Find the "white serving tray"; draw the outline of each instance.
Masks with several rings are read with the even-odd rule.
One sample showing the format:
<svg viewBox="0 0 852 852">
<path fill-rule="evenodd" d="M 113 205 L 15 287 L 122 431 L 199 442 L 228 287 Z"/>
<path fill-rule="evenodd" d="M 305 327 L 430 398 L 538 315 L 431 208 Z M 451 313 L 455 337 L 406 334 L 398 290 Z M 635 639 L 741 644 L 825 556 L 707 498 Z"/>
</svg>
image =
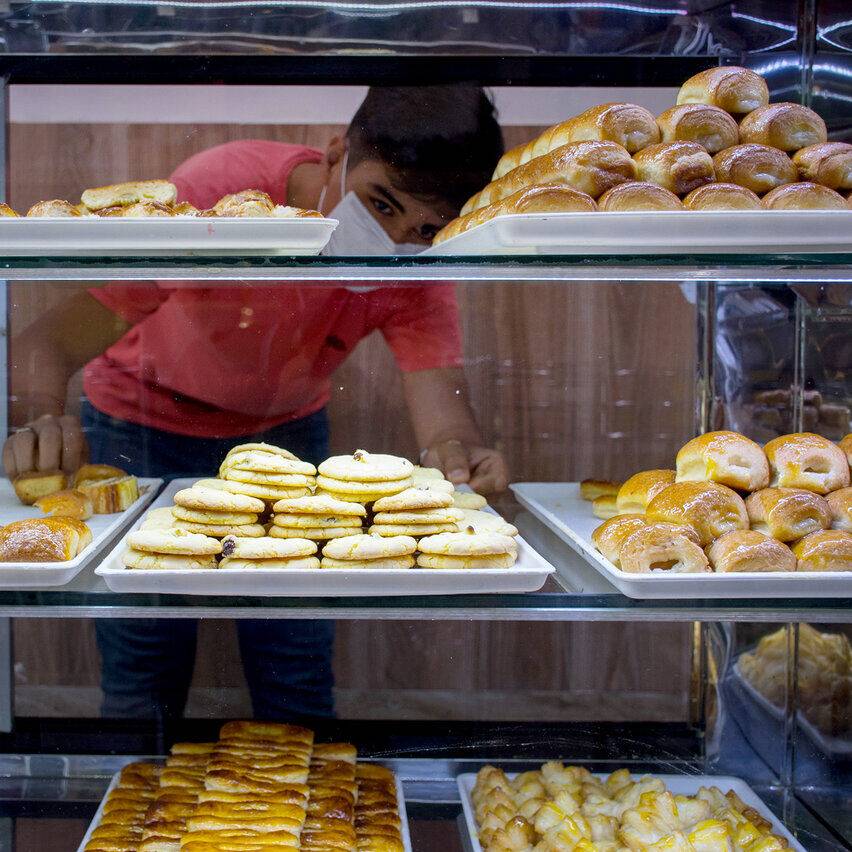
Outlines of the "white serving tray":
<svg viewBox="0 0 852 852">
<path fill-rule="evenodd" d="M 672 794 L 694 796 L 700 787 L 717 786 L 723 793 L 732 789 L 745 804 L 751 806 L 772 824 L 774 833 L 785 838 L 789 846 L 798 852 L 807 852 L 804 848 L 745 781 L 733 776 L 691 775 L 681 775 L 648 773 L 661 780 Z M 470 847 L 475 852 L 482 852 L 471 797 L 476 778 L 474 772 L 458 775 L 457 782 L 461 798 Z M 608 775 L 604 773 L 592 773 L 603 781 Z M 516 773 L 509 773 L 509 779 L 513 778 Z"/>
<path fill-rule="evenodd" d="M 625 595 L 637 599 L 677 599 L 790 598 L 852 598 L 852 572 L 763 572 L 674 574 L 662 572 L 647 574 L 628 574 L 617 568 L 597 551 L 591 541 L 591 533 L 603 522 L 592 514 L 592 503 L 581 499 L 578 483 L 518 483 L 511 486 L 518 501 L 583 557 Z"/>
<path fill-rule="evenodd" d="M 400 818 L 402 839 L 405 852 L 413 852 L 412 847 L 402 782 L 399 776 L 395 774 L 397 801 L 397 807 Z M 100 822 L 107 799 L 118 783 L 121 772 L 117 772 L 113 777 L 85 834 L 78 847 L 76 852 L 85 852 L 85 847 L 89 842 L 93 832 Z"/>
<path fill-rule="evenodd" d="M 337 224 L 337 220 L 322 218 L 197 218 L 193 217 L 145 218 L 22 218 L 0 218 L 0 256 L 61 255 L 90 256 L 139 255 L 163 256 L 231 253 L 258 255 L 316 255 L 324 248 Z"/>
<path fill-rule="evenodd" d="M 852 252 L 852 210 L 756 211 L 685 211 L 577 212 L 542 214 L 511 214 L 492 219 L 427 250 L 424 255 L 446 255 L 554 254 L 558 255 L 645 254 L 821 253 Z"/>
<path fill-rule="evenodd" d="M 112 591 L 196 595 L 349 597 L 380 596 L 467 594 L 536 591 L 543 586 L 547 578 L 555 569 L 522 540 L 518 538 L 518 561 L 509 569 L 445 570 L 417 569 L 386 570 L 380 569 L 209 569 L 159 570 L 126 569 L 120 560 L 127 544 L 124 537 L 96 570 Z M 176 491 L 193 484 L 194 478 L 170 481 L 152 507 L 169 506 Z"/>
<path fill-rule="evenodd" d="M 93 541 L 84 551 L 73 559 L 65 562 L 48 563 L 36 562 L 24 562 L 18 563 L 0 562 L 0 589 L 29 589 L 63 585 L 71 581 L 84 567 L 95 559 L 121 528 L 131 523 L 153 499 L 162 484 L 162 479 L 138 478 L 140 496 L 126 511 L 118 513 L 94 515 L 86 521 L 92 533 Z M 4 525 L 19 520 L 45 517 L 38 509 L 20 503 L 9 480 L 4 478 L 0 482 L 0 524 Z"/>
</svg>

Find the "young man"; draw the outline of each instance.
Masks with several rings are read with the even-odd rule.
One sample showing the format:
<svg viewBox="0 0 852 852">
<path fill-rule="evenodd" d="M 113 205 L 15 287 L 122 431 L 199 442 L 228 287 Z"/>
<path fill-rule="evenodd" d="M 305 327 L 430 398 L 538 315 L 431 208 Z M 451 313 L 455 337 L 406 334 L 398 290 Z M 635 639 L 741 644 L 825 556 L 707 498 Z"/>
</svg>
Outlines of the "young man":
<svg viewBox="0 0 852 852">
<path fill-rule="evenodd" d="M 45 315 L 15 343 L 13 422 L 33 421 L 7 441 L 3 456 L 8 475 L 36 469 L 76 469 L 89 444 L 92 461 L 115 464 L 137 474 L 174 477 L 212 475 L 230 445 L 251 439 L 278 444 L 317 464 L 328 452 L 327 404 L 330 376 L 363 337 L 380 329 L 401 367 L 406 401 L 425 464 L 439 466 L 451 480 L 489 493 L 509 484 L 505 462 L 497 452 L 484 446 L 467 401 L 456 302 L 451 284 L 363 287 L 272 284 L 116 284 L 78 294 Z M 503 148 L 492 105 L 479 87 L 372 88 L 343 137 L 333 138 L 325 153 L 303 146 L 252 140 L 221 145 L 190 158 L 171 175 L 180 199 L 206 209 L 225 194 L 251 188 L 268 192 L 276 203 L 317 209 L 341 221 L 330 251 L 341 256 L 403 252 L 424 248 L 469 196 L 486 184 Z M 195 621 L 104 620 L 96 625 L 103 662 L 104 715 L 117 716 L 180 715 L 185 704 L 195 653 Z M 241 654 L 257 718 L 331 713 L 331 626 L 322 622 L 238 621 Z M 63 413 L 69 377 L 85 364 L 81 421 Z"/>
</svg>

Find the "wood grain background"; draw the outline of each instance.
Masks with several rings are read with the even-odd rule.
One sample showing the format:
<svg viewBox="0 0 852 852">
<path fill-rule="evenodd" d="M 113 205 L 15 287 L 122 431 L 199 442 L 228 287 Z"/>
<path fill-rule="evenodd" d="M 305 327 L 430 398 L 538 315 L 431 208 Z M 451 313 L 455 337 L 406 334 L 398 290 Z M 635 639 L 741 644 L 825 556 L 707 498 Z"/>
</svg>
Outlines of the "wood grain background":
<svg viewBox="0 0 852 852">
<path fill-rule="evenodd" d="M 461 284 L 458 288 L 471 396 L 487 440 L 505 452 L 515 480 L 573 480 L 590 476 L 623 477 L 644 467 L 671 466 L 675 451 L 693 433 L 694 313 L 675 285 L 550 281 Z M 522 624 L 420 622 L 350 622 L 338 624 L 335 660 L 339 716 L 353 718 L 614 719 L 686 719 L 690 652 L 690 626 L 659 624 Z M 132 178 L 165 176 L 186 157 L 208 146 L 241 138 L 261 138 L 323 146 L 340 126 L 12 125 L 9 153 L 9 201 L 20 210 L 45 197 L 77 199 L 82 188 Z M 97 714 L 99 666 L 93 623 L 83 620 L 27 619 L 15 623 L 16 709 L 23 715 Z M 344 452 L 363 445 L 414 456 L 417 451 L 402 400 L 398 373 L 380 336 L 365 339 L 335 377 L 331 414 L 333 448 Z M 250 712 L 231 622 L 203 622 L 189 714 L 217 716 Z M 14 340 L 48 308 L 82 285 L 35 282 L 10 285 L 10 366 L 17 368 Z M 511 127 L 505 130 L 507 148 L 532 136 L 538 128 Z M 498 504 L 509 515 L 515 507 L 507 495 Z"/>
</svg>

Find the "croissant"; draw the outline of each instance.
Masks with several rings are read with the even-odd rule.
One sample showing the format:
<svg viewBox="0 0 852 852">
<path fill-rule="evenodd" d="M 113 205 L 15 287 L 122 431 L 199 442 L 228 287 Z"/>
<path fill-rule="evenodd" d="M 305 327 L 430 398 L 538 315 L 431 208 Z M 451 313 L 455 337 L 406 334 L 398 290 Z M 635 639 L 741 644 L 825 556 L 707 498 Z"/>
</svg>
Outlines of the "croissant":
<svg viewBox="0 0 852 852">
<path fill-rule="evenodd" d="M 793 162 L 797 166 L 801 180 L 814 182 L 838 191 L 852 190 L 852 144 L 840 142 L 824 142 L 802 148 L 793 155 Z"/>
<path fill-rule="evenodd" d="M 756 144 L 740 144 L 724 150 L 716 154 L 713 159 L 717 180 L 721 182 L 730 182 L 744 187 L 760 195 L 782 185 L 795 182 L 798 176 L 797 170 L 791 159 L 783 152 L 768 146 Z"/>
<path fill-rule="evenodd" d="M 825 123 L 816 112 L 802 105 L 793 103 L 774 103 L 756 109 L 745 117 L 740 123 L 739 132 L 741 142 L 767 145 L 783 151 L 790 152 L 827 141 L 827 131 Z"/>
<path fill-rule="evenodd" d="M 693 76 L 683 83 L 677 96 L 677 104 L 702 103 L 716 106 L 730 113 L 743 115 L 769 103 L 769 93 L 767 85 L 761 76 L 746 68 L 734 66 L 710 68 Z"/>
<path fill-rule="evenodd" d="M 662 142 L 686 141 L 698 143 L 712 154 L 739 143 L 739 133 L 737 124 L 728 112 L 715 106 L 707 104 L 690 103 L 678 105 L 667 110 L 658 116 L 657 123 L 660 129 Z"/>
<path fill-rule="evenodd" d="M 679 198 L 668 190 L 653 183 L 636 181 L 620 184 L 608 190 L 600 198 L 598 202 L 598 209 L 607 212 L 617 212 L 643 210 L 683 210 L 683 205 Z"/>
<path fill-rule="evenodd" d="M 732 183 L 711 183 L 700 187 L 689 193 L 683 200 L 684 208 L 691 210 L 761 210 L 760 198 L 751 190 Z"/>
<path fill-rule="evenodd" d="M 634 157 L 639 179 L 657 184 L 677 195 L 683 195 L 704 184 L 711 183 L 715 178 L 713 159 L 701 145 L 691 142 L 670 142 L 652 145 L 641 150 Z"/>
<path fill-rule="evenodd" d="M 847 209 L 847 202 L 838 192 L 816 183 L 800 182 L 777 187 L 766 194 L 760 202 L 765 209 L 778 210 L 796 210 L 817 209 L 824 210 L 839 209 L 843 210 Z"/>
</svg>

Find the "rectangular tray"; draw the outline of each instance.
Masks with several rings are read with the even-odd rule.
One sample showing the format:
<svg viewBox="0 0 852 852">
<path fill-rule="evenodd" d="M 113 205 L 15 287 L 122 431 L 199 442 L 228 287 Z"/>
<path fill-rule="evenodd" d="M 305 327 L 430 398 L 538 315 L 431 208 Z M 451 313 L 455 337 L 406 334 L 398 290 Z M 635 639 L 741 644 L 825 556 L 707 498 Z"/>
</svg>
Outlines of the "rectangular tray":
<svg viewBox="0 0 852 852">
<path fill-rule="evenodd" d="M 113 537 L 125 526 L 133 522 L 153 499 L 162 485 L 162 479 L 138 478 L 140 496 L 126 511 L 118 513 L 94 515 L 86 522 L 92 533 L 93 541 L 84 551 L 73 559 L 65 562 L 48 563 L 34 562 L 20 563 L 0 562 L 0 588 L 11 589 L 29 589 L 63 585 L 69 582 L 87 565 L 96 559 Z M 20 503 L 9 480 L 4 478 L 0 482 L 0 524 L 6 524 L 17 520 L 45 517 L 38 509 Z"/>
<path fill-rule="evenodd" d="M 377 569 L 226 569 L 142 570 L 124 568 L 120 559 L 126 547 L 125 536 L 95 571 L 114 592 L 146 592 L 196 595 L 265 596 L 330 596 L 339 597 L 467 594 L 536 591 L 543 586 L 547 578 L 555 569 L 522 540 L 518 539 L 518 561 L 509 569 L 445 570 L 415 569 L 389 570 Z M 192 484 L 195 479 L 171 480 L 151 508 L 169 506 L 176 491 Z"/>
<path fill-rule="evenodd" d="M 580 498 L 579 483 L 518 483 L 511 486 L 518 501 L 552 530 L 626 596 L 637 599 L 684 599 L 789 598 L 842 598 L 852 596 L 852 572 L 805 573 L 789 572 L 763 572 L 680 574 L 628 574 L 617 568 L 597 551 L 591 542 L 591 534 L 602 521 L 593 515 L 591 503 Z"/>
<path fill-rule="evenodd" d="M 399 776 L 395 774 L 398 810 L 401 823 L 401 831 L 405 852 L 413 852 L 412 848 L 408 821 L 402 782 Z M 94 830 L 100 822 L 107 799 L 119 781 L 120 772 L 117 772 L 112 778 L 95 814 L 85 834 L 78 847 L 76 852 L 84 852 L 85 847 L 90 840 Z"/>
<path fill-rule="evenodd" d="M 337 224 L 336 220 L 321 218 L 204 218 L 184 217 L 139 219 L 129 218 L 22 218 L 0 218 L 0 256 L 60 255 L 88 256 L 141 255 L 163 256 L 231 253 L 243 255 L 316 255 L 324 248 Z"/>
<path fill-rule="evenodd" d="M 852 210 L 758 211 L 685 211 L 573 212 L 545 214 L 511 214 L 489 220 L 426 251 L 425 255 L 489 255 L 520 254 L 592 255 L 599 254 L 658 254 L 813 253 L 852 252 Z"/>
<path fill-rule="evenodd" d="M 667 788 L 675 795 L 694 795 L 701 786 L 718 786 L 724 793 L 731 789 L 748 805 L 752 807 L 773 824 L 773 833 L 784 837 L 790 847 L 798 852 L 807 852 L 804 848 L 745 781 L 733 776 L 693 775 L 679 775 L 648 773 L 663 781 Z M 462 803 L 469 844 L 473 852 L 483 852 L 479 841 L 471 794 L 476 778 L 474 772 L 458 775 L 457 782 Z M 600 779 L 606 778 L 607 774 L 593 773 Z M 509 773 L 509 779 L 513 778 L 516 773 Z"/>
</svg>

